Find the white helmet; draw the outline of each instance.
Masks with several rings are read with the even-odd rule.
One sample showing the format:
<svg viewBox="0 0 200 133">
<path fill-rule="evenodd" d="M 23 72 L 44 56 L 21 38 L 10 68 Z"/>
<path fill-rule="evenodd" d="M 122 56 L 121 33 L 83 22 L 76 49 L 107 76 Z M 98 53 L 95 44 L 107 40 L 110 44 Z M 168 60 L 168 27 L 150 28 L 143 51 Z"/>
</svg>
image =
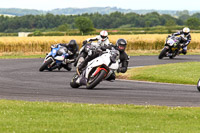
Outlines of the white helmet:
<svg viewBox="0 0 200 133">
<path fill-rule="evenodd" d="M 186 28 L 183 28 L 183 31 L 184 35 L 188 35 L 190 33 L 190 29 L 188 27 L 184 27 Z"/>
<path fill-rule="evenodd" d="M 108 32 L 104 30 L 100 32 L 100 35 L 102 39 L 103 39 L 107 38 L 108 34 Z"/>
</svg>

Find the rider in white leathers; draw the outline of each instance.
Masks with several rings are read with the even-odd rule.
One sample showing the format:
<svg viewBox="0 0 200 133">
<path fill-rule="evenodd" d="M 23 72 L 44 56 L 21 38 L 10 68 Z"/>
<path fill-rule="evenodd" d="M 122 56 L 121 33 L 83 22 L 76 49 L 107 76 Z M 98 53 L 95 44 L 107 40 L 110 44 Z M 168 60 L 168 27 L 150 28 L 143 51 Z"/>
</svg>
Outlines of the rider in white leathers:
<svg viewBox="0 0 200 133">
<path fill-rule="evenodd" d="M 82 69 L 86 66 L 88 62 L 94 58 L 94 56 L 95 56 L 97 55 L 88 54 L 89 50 L 88 52 L 87 42 L 92 42 L 90 45 L 97 47 L 98 47 L 102 50 L 105 50 L 110 44 L 110 42 L 108 38 L 108 32 L 104 30 L 99 33 L 101 34 L 93 38 L 88 38 L 87 40 L 83 41 L 84 50 L 81 52 L 79 57 L 78 58 L 78 59 L 82 58 L 83 60 L 77 64 L 78 70 L 78 71 L 82 71 Z M 97 43 L 96 43 L 91 41 L 97 41 Z"/>
<path fill-rule="evenodd" d="M 92 45 L 103 46 L 111 44 L 110 43 L 109 39 L 108 38 L 108 32 L 104 30 L 99 33 L 101 34 L 93 38 L 89 38 L 82 43 L 86 44 L 88 42 L 97 41 L 97 43 L 92 43 Z"/>
</svg>

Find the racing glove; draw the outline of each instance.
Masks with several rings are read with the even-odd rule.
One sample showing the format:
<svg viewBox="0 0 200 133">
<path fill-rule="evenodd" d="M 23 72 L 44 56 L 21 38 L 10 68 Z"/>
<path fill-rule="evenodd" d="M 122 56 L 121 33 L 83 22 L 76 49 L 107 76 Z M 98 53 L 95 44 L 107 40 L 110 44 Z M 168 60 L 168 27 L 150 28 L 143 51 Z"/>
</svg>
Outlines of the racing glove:
<svg viewBox="0 0 200 133">
<path fill-rule="evenodd" d="M 87 40 L 84 40 L 83 43 L 84 46 L 87 42 Z"/>
</svg>

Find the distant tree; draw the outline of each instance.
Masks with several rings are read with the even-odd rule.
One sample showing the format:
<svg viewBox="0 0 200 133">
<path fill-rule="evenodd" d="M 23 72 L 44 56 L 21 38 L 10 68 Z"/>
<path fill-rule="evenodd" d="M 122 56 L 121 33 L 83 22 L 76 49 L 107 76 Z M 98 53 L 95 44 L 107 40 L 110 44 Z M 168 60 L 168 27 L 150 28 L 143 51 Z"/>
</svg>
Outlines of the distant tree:
<svg viewBox="0 0 200 133">
<path fill-rule="evenodd" d="M 185 10 L 181 11 L 177 11 L 176 14 L 177 16 L 188 15 L 189 17 L 189 11 L 188 10 Z"/>
<path fill-rule="evenodd" d="M 57 30 L 58 28 L 58 31 L 65 31 L 69 30 L 69 25 L 68 24 L 65 24 L 58 26 Z"/>
<path fill-rule="evenodd" d="M 172 32 L 171 28 L 172 30 L 172 27 L 176 25 L 176 22 L 172 19 L 168 20 L 167 19 L 165 26 L 167 27 L 168 31 L 168 33 L 171 33 Z"/>
<path fill-rule="evenodd" d="M 146 21 L 145 23 L 145 27 L 150 27 L 151 21 Z"/>
<path fill-rule="evenodd" d="M 186 23 L 188 27 L 189 26 L 190 28 L 194 28 L 192 29 L 199 27 L 200 25 L 200 20 L 197 18 L 189 18 Z"/>
<path fill-rule="evenodd" d="M 200 19 L 200 13 L 196 13 L 191 16 L 192 17 Z"/>
<path fill-rule="evenodd" d="M 176 25 L 176 22 L 172 19 L 168 20 L 167 19 L 165 26 L 170 27 Z"/>
<path fill-rule="evenodd" d="M 79 17 L 75 19 L 75 26 L 79 29 L 82 34 L 87 33 L 94 30 L 93 22 L 88 18 L 84 17 Z"/>
<path fill-rule="evenodd" d="M 41 31 L 37 30 L 35 31 L 34 31 L 33 35 L 36 36 L 41 36 L 42 35 Z"/>
<path fill-rule="evenodd" d="M 187 14 L 184 14 L 182 15 L 178 18 L 185 22 L 186 21 L 188 21 L 186 20 L 190 18 L 191 17 Z"/>
<path fill-rule="evenodd" d="M 160 25 L 160 15 L 156 12 L 151 12 L 153 13 L 149 13 L 144 16 L 145 22 L 148 22 L 146 23 L 145 23 L 145 27 L 151 27 L 155 26 Z"/>
</svg>

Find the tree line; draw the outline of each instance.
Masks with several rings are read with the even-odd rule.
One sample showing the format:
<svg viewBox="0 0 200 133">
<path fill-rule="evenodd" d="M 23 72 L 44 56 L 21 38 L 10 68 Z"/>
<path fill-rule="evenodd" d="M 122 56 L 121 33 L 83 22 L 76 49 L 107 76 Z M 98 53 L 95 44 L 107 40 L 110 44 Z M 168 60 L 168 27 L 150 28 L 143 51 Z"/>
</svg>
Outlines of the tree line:
<svg viewBox="0 0 200 133">
<path fill-rule="evenodd" d="M 88 23 L 90 27 L 93 27 L 99 29 L 125 28 L 138 27 L 144 27 L 165 26 L 186 25 L 190 26 L 193 28 L 198 27 L 200 24 L 200 13 L 196 13 L 190 16 L 188 13 L 180 15 L 180 17 L 174 17 L 166 14 L 160 15 L 160 14 L 156 12 L 148 13 L 144 15 L 140 15 L 135 13 L 129 13 L 113 12 L 115 13 L 107 14 L 102 14 L 96 13 L 90 14 L 86 13 L 81 15 L 54 15 L 49 13 L 45 15 L 29 15 L 21 16 L 9 17 L 1 15 L 0 18 L 0 32 L 7 32 L 28 31 L 32 31 L 36 29 L 43 29 L 47 30 L 52 29 L 59 29 L 65 28 L 74 29 L 79 28 L 80 24 L 80 19 L 82 24 L 83 20 L 84 22 L 83 18 L 86 18 Z"/>
</svg>

